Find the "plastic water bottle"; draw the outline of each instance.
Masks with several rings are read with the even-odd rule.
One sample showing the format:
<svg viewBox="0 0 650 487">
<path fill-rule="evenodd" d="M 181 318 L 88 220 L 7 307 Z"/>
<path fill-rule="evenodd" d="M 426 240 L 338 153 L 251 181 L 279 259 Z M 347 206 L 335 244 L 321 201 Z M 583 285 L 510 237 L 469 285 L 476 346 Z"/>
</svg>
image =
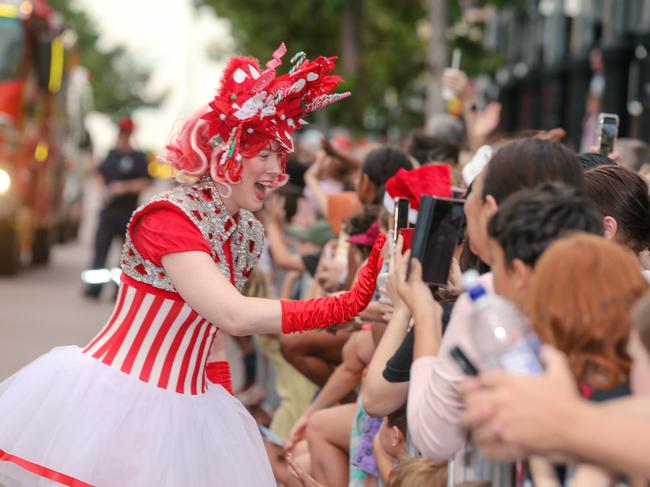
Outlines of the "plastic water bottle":
<svg viewBox="0 0 650 487">
<path fill-rule="evenodd" d="M 472 332 L 475 345 L 480 354 L 483 366 L 489 368 L 499 368 L 513 372 L 529 375 L 541 374 L 544 370 L 539 357 L 541 346 L 539 339 L 532 330 L 528 320 L 513 303 L 495 294 L 489 294 L 479 279 L 479 274 L 473 270 L 469 270 L 463 276 L 463 285 L 473 304 L 474 309 L 472 323 Z"/>
</svg>

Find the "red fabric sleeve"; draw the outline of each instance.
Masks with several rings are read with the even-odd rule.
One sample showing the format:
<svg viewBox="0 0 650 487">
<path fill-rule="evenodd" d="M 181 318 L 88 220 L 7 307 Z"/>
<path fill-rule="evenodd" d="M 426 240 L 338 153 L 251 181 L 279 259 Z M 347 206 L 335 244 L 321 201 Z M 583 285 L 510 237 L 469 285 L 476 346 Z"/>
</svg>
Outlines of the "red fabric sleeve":
<svg viewBox="0 0 650 487">
<path fill-rule="evenodd" d="M 165 255 L 172 253 L 188 251 L 202 251 L 210 254 L 210 246 L 194 223 L 179 209 L 167 206 L 149 209 L 145 208 L 131 227 L 131 238 L 134 246 L 143 257 L 156 265 L 161 267 L 161 258 Z"/>
</svg>

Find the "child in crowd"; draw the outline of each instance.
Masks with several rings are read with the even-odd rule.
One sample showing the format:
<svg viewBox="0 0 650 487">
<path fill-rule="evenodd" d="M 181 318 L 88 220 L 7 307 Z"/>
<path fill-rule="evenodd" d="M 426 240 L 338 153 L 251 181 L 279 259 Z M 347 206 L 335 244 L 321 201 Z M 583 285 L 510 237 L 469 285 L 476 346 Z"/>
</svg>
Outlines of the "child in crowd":
<svg viewBox="0 0 650 487">
<path fill-rule="evenodd" d="M 393 471 L 405 457 L 406 451 L 406 437 L 407 433 L 406 410 L 406 403 L 396 411 L 383 418 L 381 426 L 378 433 L 375 437 L 373 444 L 373 450 L 375 455 L 377 467 L 381 480 L 385 484 Z"/>
<path fill-rule="evenodd" d="M 335 367 L 342 362 L 342 348 L 350 333 L 340 330 L 336 335 L 319 333 L 304 333 L 285 339 L 281 337 L 281 350 L 287 360 L 318 386 L 323 387 Z M 367 206 L 381 203 L 386 182 L 400 169 L 411 169 L 414 165 L 405 153 L 395 147 L 382 147 L 370 151 L 363 160 L 356 183 L 356 191 L 360 201 Z M 331 255 L 322 250 L 310 259 L 296 255 L 293 256 L 293 261 L 300 261 L 293 268 L 300 271 L 309 270 L 314 276 L 318 271 L 318 281 L 325 280 L 337 291 L 342 290 L 347 283 L 346 277 L 355 275 Z M 268 229 L 272 247 L 281 248 L 283 238 L 278 225 L 269 225 Z"/>
<path fill-rule="evenodd" d="M 446 462 L 434 462 L 422 457 L 417 457 L 406 461 L 393 471 L 388 480 L 386 487 L 418 487 L 422 486 L 435 487 L 447 487 L 447 466 Z"/>
</svg>

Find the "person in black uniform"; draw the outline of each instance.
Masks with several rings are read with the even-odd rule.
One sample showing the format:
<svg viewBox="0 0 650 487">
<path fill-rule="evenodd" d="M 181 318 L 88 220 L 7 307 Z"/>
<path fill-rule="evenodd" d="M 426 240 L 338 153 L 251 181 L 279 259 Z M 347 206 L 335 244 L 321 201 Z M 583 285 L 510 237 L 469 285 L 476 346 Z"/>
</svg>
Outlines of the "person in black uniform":
<svg viewBox="0 0 650 487">
<path fill-rule="evenodd" d="M 140 193 L 152 183 L 147 170 L 147 159 L 145 153 L 132 147 L 130 140 L 135 127 L 134 122 L 129 118 L 123 118 L 118 122 L 119 132 L 115 149 L 110 150 L 105 159 L 98 168 L 98 173 L 103 184 L 103 207 L 99 216 L 99 222 L 96 234 L 94 248 L 94 258 L 92 264 L 92 269 L 100 269 L 105 267 L 109 250 L 115 237 L 124 238 L 128 222 L 132 214 L 137 207 Z M 88 284 L 85 290 L 85 295 L 95 299 L 99 298 L 103 284 Z"/>
</svg>

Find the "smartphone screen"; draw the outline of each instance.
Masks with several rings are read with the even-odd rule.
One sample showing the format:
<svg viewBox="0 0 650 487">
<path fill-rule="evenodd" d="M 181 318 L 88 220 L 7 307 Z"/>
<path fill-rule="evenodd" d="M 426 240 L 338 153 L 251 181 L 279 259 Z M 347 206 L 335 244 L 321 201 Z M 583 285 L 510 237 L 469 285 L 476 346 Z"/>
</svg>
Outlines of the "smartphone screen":
<svg viewBox="0 0 650 487">
<path fill-rule="evenodd" d="M 395 244 L 402 228 L 408 228 L 409 223 L 408 221 L 408 217 L 410 206 L 409 202 L 407 198 L 395 198 L 395 206 L 393 224 L 393 234 L 394 242 Z"/>
<path fill-rule="evenodd" d="M 600 153 L 607 155 L 613 152 L 615 143 L 618 133 L 619 118 L 617 114 L 599 113 L 599 122 L 598 145 Z"/>
<path fill-rule="evenodd" d="M 459 240 L 459 233 L 464 223 L 463 200 L 426 196 L 422 198 L 413 239 L 413 247 L 412 254 L 421 261 L 423 270 L 423 280 L 430 284 L 443 286 L 447 285 L 449 273 L 454 252 Z"/>
</svg>

